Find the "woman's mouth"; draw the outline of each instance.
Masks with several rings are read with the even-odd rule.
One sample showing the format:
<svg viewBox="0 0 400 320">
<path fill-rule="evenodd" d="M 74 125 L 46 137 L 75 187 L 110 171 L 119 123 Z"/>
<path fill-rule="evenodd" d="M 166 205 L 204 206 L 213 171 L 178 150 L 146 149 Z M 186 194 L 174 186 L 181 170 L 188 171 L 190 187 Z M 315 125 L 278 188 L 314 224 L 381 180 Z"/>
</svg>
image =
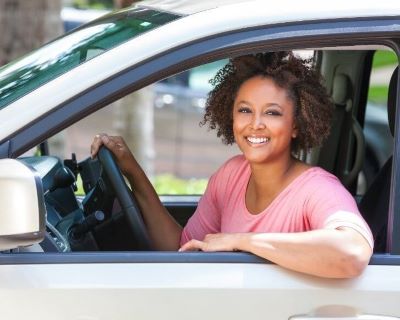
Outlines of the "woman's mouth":
<svg viewBox="0 0 400 320">
<path fill-rule="evenodd" d="M 252 144 L 261 144 L 266 143 L 270 141 L 270 138 L 264 137 L 246 137 L 246 140 Z"/>
</svg>

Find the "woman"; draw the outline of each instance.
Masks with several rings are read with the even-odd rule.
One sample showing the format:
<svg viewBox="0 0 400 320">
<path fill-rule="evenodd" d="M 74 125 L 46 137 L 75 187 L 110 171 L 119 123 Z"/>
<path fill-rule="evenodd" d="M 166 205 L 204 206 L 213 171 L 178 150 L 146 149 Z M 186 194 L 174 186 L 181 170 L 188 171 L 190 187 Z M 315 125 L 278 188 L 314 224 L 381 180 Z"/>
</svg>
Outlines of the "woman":
<svg viewBox="0 0 400 320">
<path fill-rule="evenodd" d="M 94 157 L 102 143 L 114 153 L 122 170 L 132 185 L 150 235 L 157 249 L 186 251 L 191 250 L 216 251 L 245 251 L 250 252 L 290 269 L 314 275 L 333 278 L 347 278 L 359 275 L 367 265 L 372 253 L 373 242 L 371 232 L 359 213 L 354 199 L 340 183 L 337 178 L 320 168 L 310 166 L 296 159 L 294 154 L 320 145 L 328 134 L 333 107 L 319 76 L 310 66 L 309 61 L 304 61 L 287 52 L 279 52 L 244 56 L 233 59 L 217 74 L 213 81 L 215 87 L 209 94 L 203 124 L 208 123 L 227 144 L 237 143 L 243 154 L 230 159 L 211 177 L 206 191 L 200 201 L 196 211 L 183 230 L 168 213 L 161 203 L 149 181 L 120 137 L 110 137 L 104 134 L 95 136 L 91 152 Z"/>
</svg>

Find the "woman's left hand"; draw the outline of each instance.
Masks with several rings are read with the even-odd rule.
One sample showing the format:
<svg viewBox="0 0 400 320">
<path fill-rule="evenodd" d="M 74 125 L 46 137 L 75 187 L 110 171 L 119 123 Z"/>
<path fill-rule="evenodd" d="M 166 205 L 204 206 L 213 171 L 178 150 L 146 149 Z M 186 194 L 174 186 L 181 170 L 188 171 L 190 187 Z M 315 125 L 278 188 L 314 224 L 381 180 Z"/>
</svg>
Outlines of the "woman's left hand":
<svg viewBox="0 0 400 320">
<path fill-rule="evenodd" d="M 237 245 L 239 242 L 240 234 L 234 234 L 219 233 L 215 234 L 210 234 L 206 235 L 203 241 L 193 239 L 184 244 L 178 251 L 191 251 L 200 250 L 205 252 L 224 251 L 238 251 Z"/>
</svg>

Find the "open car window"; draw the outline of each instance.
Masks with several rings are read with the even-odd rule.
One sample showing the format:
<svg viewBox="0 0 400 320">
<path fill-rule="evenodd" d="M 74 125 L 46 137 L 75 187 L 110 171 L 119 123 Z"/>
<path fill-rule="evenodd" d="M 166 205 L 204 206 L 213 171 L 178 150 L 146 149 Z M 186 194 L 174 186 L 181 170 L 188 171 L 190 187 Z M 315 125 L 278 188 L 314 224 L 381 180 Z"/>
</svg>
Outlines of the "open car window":
<svg viewBox="0 0 400 320">
<path fill-rule="evenodd" d="M 120 135 L 124 137 L 138 161 L 151 180 L 164 205 L 180 225 L 184 226 L 196 209 L 199 198 L 204 192 L 209 178 L 225 161 L 240 152 L 236 145 L 228 146 L 223 144 L 214 131 L 209 131 L 207 126 L 198 126 L 203 119 L 207 92 L 211 89 L 208 82 L 227 62 L 227 58 L 210 63 L 201 65 L 180 73 L 168 77 L 127 95 L 81 120 L 52 137 L 48 140 L 50 153 L 60 159 L 70 159 L 73 153 L 79 163 L 89 157 L 90 144 L 97 133 L 106 132 L 111 135 Z M 315 56 L 315 60 L 335 104 L 335 116 L 331 134 L 323 147 L 312 151 L 307 155 L 297 155 L 312 165 L 320 166 L 337 176 L 359 203 L 371 183 L 366 167 L 375 161 L 366 151 L 365 146 L 380 152 L 384 144 L 371 145 L 370 136 L 375 137 L 380 131 L 381 126 L 388 128 L 387 121 L 383 121 L 378 127 L 369 125 L 373 122 L 380 121 L 386 117 L 386 107 L 382 105 L 371 115 L 374 101 L 367 95 L 375 90 L 376 81 L 369 82 L 370 74 L 362 76 L 360 70 L 371 68 L 374 54 L 372 50 L 331 49 L 302 51 L 298 53 L 307 58 Z M 66 232 L 65 226 L 71 223 L 72 216 L 81 204 L 70 207 L 67 202 L 57 201 L 50 206 L 49 221 L 59 226 L 62 234 Z M 106 231 L 98 236 L 100 245 L 79 248 L 72 246 L 72 250 L 109 250 L 135 250 L 134 246 L 126 245 L 123 239 L 129 238 L 129 232 L 124 232 L 108 244 Z M 78 177 L 76 194 L 83 207 L 90 188 L 94 182 L 88 184 L 85 177 Z M 119 208 L 110 202 L 104 205 L 117 216 Z M 58 192 L 62 196 L 62 190 L 55 190 L 55 196 Z M 379 171 L 383 165 L 379 165 L 375 170 Z"/>
<path fill-rule="evenodd" d="M 226 146 L 217 136 L 215 130 L 209 130 L 208 125 L 200 125 L 203 119 L 208 92 L 213 88 L 210 81 L 224 65 L 228 63 L 229 59 L 223 59 L 204 64 L 166 78 L 129 95 L 78 122 L 49 140 L 50 153 L 61 158 L 68 158 L 74 152 L 78 160 L 83 160 L 88 154 L 91 141 L 97 133 L 106 132 L 110 134 L 123 136 L 130 147 L 139 163 L 150 178 L 158 194 L 163 196 L 174 195 L 203 195 L 209 178 L 226 160 L 240 153 L 236 144 Z M 295 53 L 304 58 L 313 58 L 314 50 L 300 50 Z M 78 193 L 83 192 L 80 188 Z"/>
<path fill-rule="evenodd" d="M 209 178 L 226 160 L 240 152 L 236 145 L 231 146 L 223 145 L 221 139 L 217 137 L 214 131 L 209 131 L 207 126 L 199 126 L 203 119 L 205 103 L 208 92 L 212 87 L 208 80 L 214 77 L 217 71 L 227 63 L 226 59 L 196 67 L 158 82 L 131 94 L 78 122 L 49 140 L 50 153 L 66 159 L 74 152 L 78 160 L 82 160 L 89 155 L 90 144 L 95 134 L 102 132 L 123 136 L 146 173 L 150 177 L 157 192 L 161 195 L 199 195 L 203 194 Z"/>
</svg>

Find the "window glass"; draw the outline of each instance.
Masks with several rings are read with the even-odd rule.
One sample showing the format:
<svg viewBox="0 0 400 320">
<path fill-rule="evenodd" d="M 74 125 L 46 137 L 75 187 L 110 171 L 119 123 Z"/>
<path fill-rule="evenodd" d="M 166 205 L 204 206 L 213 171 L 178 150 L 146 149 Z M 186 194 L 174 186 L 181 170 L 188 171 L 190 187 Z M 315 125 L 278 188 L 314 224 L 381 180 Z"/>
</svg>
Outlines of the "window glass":
<svg viewBox="0 0 400 320">
<path fill-rule="evenodd" d="M 138 35 L 178 18 L 178 16 L 172 14 L 146 9 L 133 8 L 122 11 L 118 14 L 111 16 L 107 15 L 57 39 L 26 56 L 1 68 L 0 69 L 0 109 L 22 96 L 54 78 L 74 68 L 80 64 Z"/>
<path fill-rule="evenodd" d="M 362 173 L 360 174 L 357 193 L 363 195 L 381 168 L 392 154 L 393 140 L 388 123 L 388 111 L 387 107 L 389 82 L 394 70 L 398 64 L 397 56 L 393 51 L 387 50 L 379 50 L 374 53 L 368 93 L 368 100 L 365 114 L 364 129 L 364 134 L 366 141 L 366 156 Z"/>
<path fill-rule="evenodd" d="M 388 87 L 391 75 L 398 64 L 398 59 L 396 55 L 393 51 L 387 50 L 379 50 L 375 52 L 373 59 L 371 75 L 369 92 L 368 93 L 368 99 L 369 103 L 373 103 L 385 107 L 387 103 L 388 93 Z"/>
</svg>

